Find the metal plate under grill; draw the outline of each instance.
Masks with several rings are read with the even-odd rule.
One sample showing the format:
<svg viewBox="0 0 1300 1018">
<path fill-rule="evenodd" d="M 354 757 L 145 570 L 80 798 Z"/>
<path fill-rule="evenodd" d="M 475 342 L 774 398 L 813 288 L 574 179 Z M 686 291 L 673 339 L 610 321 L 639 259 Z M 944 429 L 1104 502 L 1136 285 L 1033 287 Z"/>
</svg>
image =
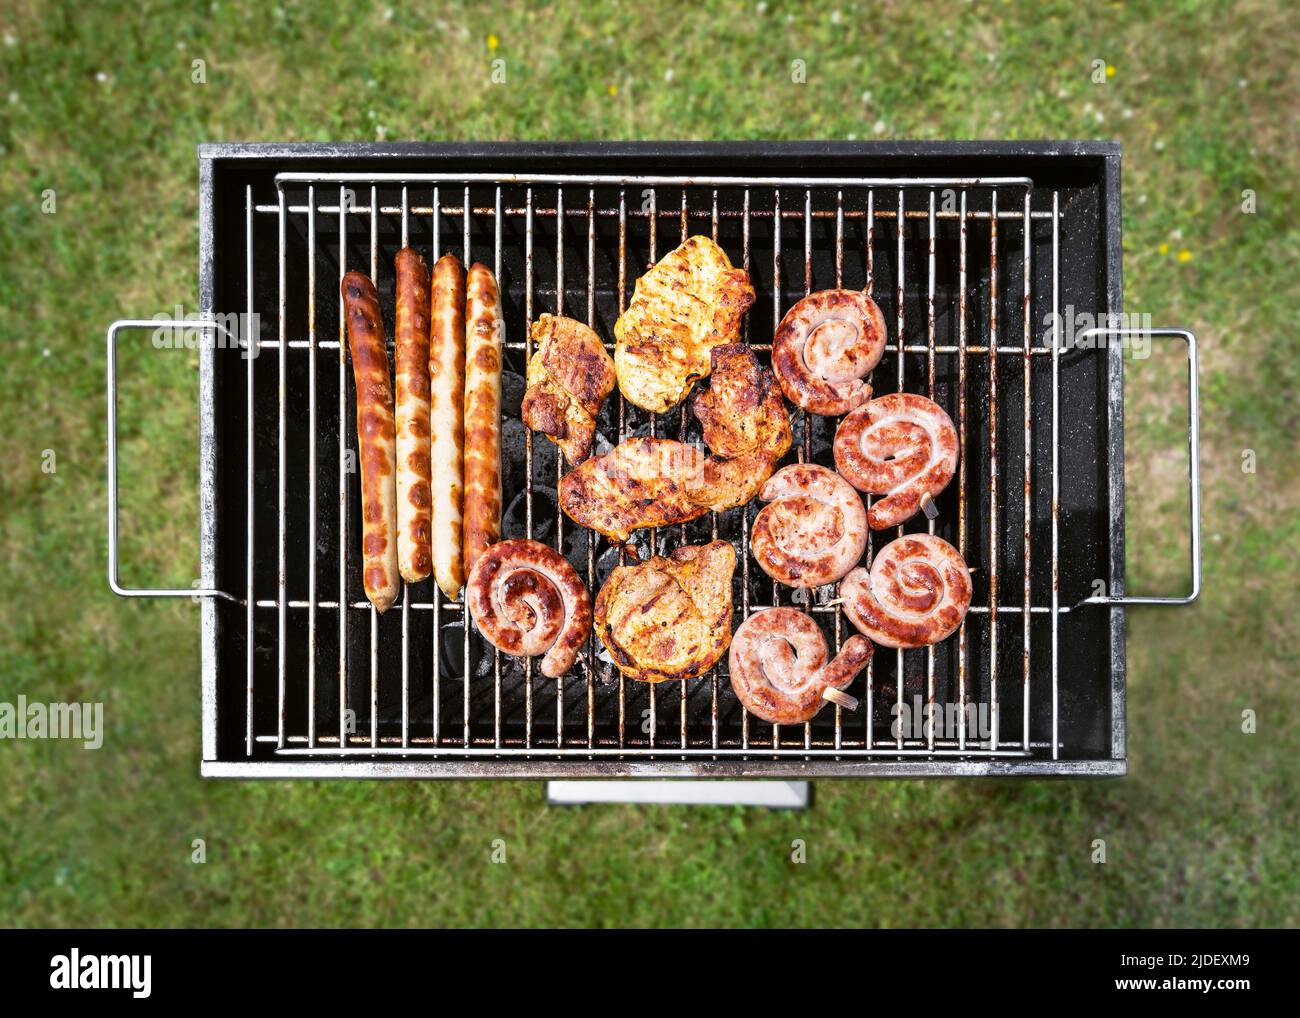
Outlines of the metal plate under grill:
<svg viewBox="0 0 1300 1018">
<path fill-rule="evenodd" d="M 1059 352 L 1047 323 L 1068 305 L 1100 315 L 1119 310 L 1118 149 L 1113 146 L 571 146 L 205 146 L 202 150 L 202 311 L 261 315 L 259 356 L 206 348 L 202 356 L 204 583 L 233 595 L 204 601 L 204 774 L 257 776 L 1113 774 L 1124 772 L 1122 608 L 1077 608 L 1096 578 L 1123 593 L 1120 369 L 1116 351 Z M 709 233 L 750 274 L 758 296 L 744 335 L 765 361 L 776 323 L 796 299 L 827 286 L 867 287 L 886 315 L 891 345 L 871 381 L 877 393 L 908 389 L 935 398 L 959 425 L 962 464 L 932 523 L 919 516 L 899 531 L 932 530 L 961 548 L 973 570 L 974 603 L 958 635 L 932 649 L 880 651 L 850 691 L 863 701 L 857 713 L 829 706 L 810 724 L 777 729 L 746 714 L 731 692 L 724 663 L 696 681 L 653 687 L 622 679 L 593 639 L 581 665 L 560 681 L 543 678 L 533 662 L 497 654 L 430 581 L 409 587 L 382 618 L 361 592 L 353 394 L 337 291 L 342 272 L 360 267 L 376 280 L 392 337 L 393 255 L 408 242 L 432 260 L 446 251 L 493 266 L 502 284 L 507 324 L 503 419 L 506 536 L 529 536 L 561 548 L 594 591 L 618 562 L 618 552 L 556 511 L 557 450 L 518 423 L 530 321 L 545 311 L 586 320 L 607 340 L 639 274 L 689 234 Z M 826 587 L 804 597 L 767 579 L 747 554 L 753 506 L 636 536 L 646 552 L 721 537 L 736 543 L 735 621 L 774 603 L 808 607 L 836 647 L 852 631 Z M 600 433 L 611 443 L 631 434 L 698 438 L 694 420 L 678 409 L 655 418 L 614 394 L 601 412 Z M 829 464 L 835 421 L 795 413 L 795 457 Z M 976 723 L 925 728 L 924 703 Z M 901 704 L 918 715 L 897 726 Z"/>
</svg>

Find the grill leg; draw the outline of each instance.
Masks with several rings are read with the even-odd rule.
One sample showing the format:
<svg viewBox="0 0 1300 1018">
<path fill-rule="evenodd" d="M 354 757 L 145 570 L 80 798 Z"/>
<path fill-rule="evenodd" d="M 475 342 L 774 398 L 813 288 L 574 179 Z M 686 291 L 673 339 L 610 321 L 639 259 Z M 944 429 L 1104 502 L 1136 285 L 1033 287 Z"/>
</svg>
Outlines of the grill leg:
<svg viewBox="0 0 1300 1018">
<path fill-rule="evenodd" d="M 598 803 L 626 804 L 739 805 L 791 809 L 807 809 L 810 799 L 809 783 L 805 781 L 748 780 L 560 780 L 547 782 L 547 802 L 556 805 L 580 805 Z"/>
</svg>

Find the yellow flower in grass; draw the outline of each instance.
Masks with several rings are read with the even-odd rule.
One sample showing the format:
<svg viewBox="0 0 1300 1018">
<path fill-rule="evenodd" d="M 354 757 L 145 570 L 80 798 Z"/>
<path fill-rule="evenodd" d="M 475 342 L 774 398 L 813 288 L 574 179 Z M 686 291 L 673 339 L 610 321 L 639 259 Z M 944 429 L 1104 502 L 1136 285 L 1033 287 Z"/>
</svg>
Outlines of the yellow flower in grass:
<svg viewBox="0 0 1300 1018">
<path fill-rule="evenodd" d="M 1192 253 L 1187 249 L 1180 249 L 1177 255 L 1177 260 L 1181 263 L 1186 263 L 1192 259 Z"/>
<path fill-rule="evenodd" d="M 1116 68 L 1112 65 L 1107 64 L 1105 71 L 1107 79 L 1115 76 Z"/>
<path fill-rule="evenodd" d="M 490 33 L 487 37 L 487 46 L 490 51 L 495 51 L 499 48 L 500 42 L 499 38 L 494 34 Z"/>
<path fill-rule="evenodd" d="M 1163 242 L 1159 245 L 1158 250 L 1161 255 L 1167 255 L 1169 252 L 1169 245 L 1167 242 Z"/>
<path fill-rule="evenodd" d="M 610 84 L 607 89 L 608 93 L 611 97 L 617 96 L 618 92 L 618 88 L 617 84 Z"/>
</svg>

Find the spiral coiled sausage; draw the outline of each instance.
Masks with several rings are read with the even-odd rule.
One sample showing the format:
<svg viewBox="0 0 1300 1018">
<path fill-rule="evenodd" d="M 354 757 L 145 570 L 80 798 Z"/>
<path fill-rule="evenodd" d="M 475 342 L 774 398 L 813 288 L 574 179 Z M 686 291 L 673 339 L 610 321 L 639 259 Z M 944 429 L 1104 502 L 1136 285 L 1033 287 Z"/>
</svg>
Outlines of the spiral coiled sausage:
<svg viewBox="0 0 1300 1018">
<path fill-rule="evenodd" d="M 812 293 L 795 304 L 783 318 L 773 339 L 772 356 L 773 369 L 787 398 L 810 413 L 832 417 L 850 412 L 871 397 L 871 387 L 864 379 L 879 364 L 887 339 L 884 317 L 876 303 L 864 293 L 839 288 Z"/>
<path fill-rule="evenodd" d="M 959 626 L 971 602 L 972 590 L 968 567 L 957 549 L 936 535 L 908 535 L 889 543 L 877 552 L 869 572 L 863 568 L 854 569 L 842 580 L 839 591 L 845 613 L 861 632 L 883 647 L 912 648 L 935 644 L 951 635 Z"/>
<path fill-rule="evenodd" d="M 926 398 L 912 393 L 893 393 L 874 399 L 850 413 L 838 427 L 833 444 L 834 459 L 839 472 L 859 490 L 886 496 L 871 506 L 868 515 L 870 528 L 877 531 L 900 524 L 920 510 L 925 497 L 935 498 L 951 480 L 957 466 L 958 438 L 950 417 L 939 405 Z"/>
<path fill-rule="evenodd" d="M 838 580 L 858 563 L 866 546 L 867 514 L 861 498 L 851 485 L 835 472 L 816 464 L 792 464 L 781 469 L 765 483 L 758 496 L 769 504 L 758 513 L 753 525 L 750 549 L 766 574 L 779 582 L 795 587 L 814 587 Z"/>
<path fill-rule="evenodd" d="M 789 607 L 762 610 L 745 621 L 734 633 L 729 653 L 729 674 L 734 692 L 748 711 L 773 724 L 794 724 L 811 720 L 826 702 L 825 689 L 844 689 L 865 666 L 873 654 L 872 644 L 862 636 L 850 636 L 837 656 L 827 664 L 828 648 L 819 626 L 807 615 Z"/>
<path fill-rule="evenodd" d="M 514 656 L 544 655 L 541 666 L 542 674 L 556 679 L 571 668 L 581 646 L 591 631 L 593 618 L 591 596 L 571 564 L 555 550 L 534 540 L 517 539 L 498 542 L 486 548 L 476 559 L 465 588 L 470 614 L 484 637 L 497 649 Z"/>
</svg>

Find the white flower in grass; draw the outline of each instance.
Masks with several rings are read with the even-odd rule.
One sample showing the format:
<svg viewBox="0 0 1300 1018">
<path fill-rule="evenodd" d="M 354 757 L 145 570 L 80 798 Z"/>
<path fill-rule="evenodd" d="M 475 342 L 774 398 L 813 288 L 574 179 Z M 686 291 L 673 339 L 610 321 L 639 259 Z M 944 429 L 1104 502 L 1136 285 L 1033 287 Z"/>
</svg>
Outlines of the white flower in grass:
<svg viewBox="0 0 1300 1018">
<path fill-rule="evenodd" d="M 873 130 L 874 134 L 879 135 L 883 134 L 886 129 L 886 123 L 882 120 L 877 120 L 873 125 Z"/>
</svg>

